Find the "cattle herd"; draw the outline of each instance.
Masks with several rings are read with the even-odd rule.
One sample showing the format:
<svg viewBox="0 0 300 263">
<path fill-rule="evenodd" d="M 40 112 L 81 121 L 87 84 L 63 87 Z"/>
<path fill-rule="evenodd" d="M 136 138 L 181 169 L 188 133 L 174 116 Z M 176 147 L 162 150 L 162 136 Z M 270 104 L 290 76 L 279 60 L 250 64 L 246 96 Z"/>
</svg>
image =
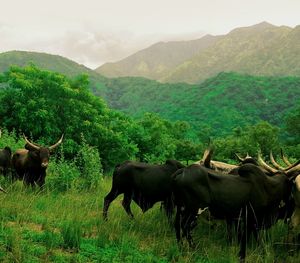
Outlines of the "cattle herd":
<svg viewBox="0 0 300 263">
<path fill-rule="evenodd" d="M 204 153 L 202 160 L 186 167 L 176 160 L 169 160 L 161 165 L 157 165 L 128 161 L 116 166 L 113 174 L 111 191 L 104 197 L 103 214 L 104 220 L 108 220 L 108 210 L 111 203 L 118 195 L 124 194 L 122 204 L 127 214 L 133 218 L 134 216 L 130 208 L 130 204 L 132 200 L 145 212 L 157 202 L 161 202 L 170 221 L 172 217 L 172 211 L 176 208 L 175 222 L 174 226 L 177 240 L 180 246 L 183 238 L 187 239 L 189 246 L 194 247 L 191 231 L 197 224 L 197 218 L 200 212 L 207 209 L 213 218 L 226 220 L 229 239 L 233 238 L 231 228 L 235 227 L 240 245 L 239 257 L 240 261 L 244 261 L 246 256 L 246 245 L 251 233 L 258 240 L 260 230 L 269 228 L 282 218 L 295 231 L 300 225 L 300 175 L 300 161 L 290 164 L 282 151 L 282 158 L 288 167 L 281 167 L 270 153 L 270 159 L 274 167 L 267 164 L 259 154 L 257 160 L 247 155 L 244 159 L 237 155 L 240 162 L 239 166 L 211 160 L 212 151 L 209 147 Z"/>
<path fill-rule="evenodd" d="M 120 194 L 124 195 L 122 203 L 124 209 L 130 217 L 134 218 L 130 205 L 132 200 L 145 212 L 160 201 L 171 224 L 174 209 L 176 212 L 174 226 L 177 240 L 180 246 L 184 237 L 190 246 L 194 246 L 191 232 L 197 223 L 197 218 L 202 210 L 207 209 L 213 218 L 225 220 L 227 224 L 228 236 L 232 237 L 232 227 L 235 227 L 240 246 L 239 257 L 242 262 L 246 258 L 246 245 L 251 233 L 258 240 L 260 230 L 269 228 L 279 220 L 283 220 L 289 224 L 289 228 L 295 231 L 300 227 L 300 175 L 300 160 L 292 165 L 281 151 L 282 160 L 286 164 L 286 168 L 276 162 L 271 151 L 270 158 L 272 166 L 268 165 L 259 154 L 257 160 L 247 155 L 244 159 L 237 155 L 240 165 L 234 165 L 212 160 L 212 151 L 210 147 L 205 151 L 202 160 L 186 167 L 176 160 L 169 160 L 160 165 L 143 163 L 134 161 L 127 161 L 116 166 L 113 173 L 111 191 L 104 197 L 103 212 L 103 219 L 108 221 L 108 210 L 111 203 Z M 0 170 L 5 177 L 12 168 L 12 179 L 21 179 L 27 185 L 43 187 L 50 155 L 56 147 L 62 143 L 63 135 L 55 145 L 48 147 L 43 147 L 31 142 L 24 136 L 26 142 L 25 149 L 20 149 L 13 153 L 9 147 L 0 150 Z M 0 187 L 0 191 L 6 191 Z"/>
</svg>

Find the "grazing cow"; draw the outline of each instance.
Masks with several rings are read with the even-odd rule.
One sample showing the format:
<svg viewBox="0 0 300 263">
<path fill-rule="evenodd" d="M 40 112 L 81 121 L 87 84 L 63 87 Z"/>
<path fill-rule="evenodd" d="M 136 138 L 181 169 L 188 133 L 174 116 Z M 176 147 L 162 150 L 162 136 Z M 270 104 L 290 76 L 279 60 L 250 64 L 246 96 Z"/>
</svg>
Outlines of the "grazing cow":
<svg viewBox="0 0 300 263">
<path fill-rule="evenodd" d="M 50 155 L 57 146 L 61 144 L 63 139 L 63 134 L 57 143 L 49 147 L 43 147 L 35 144 L 31 142 L 24 136 L 26 142 L 25 149 L 20 149 L 15 152 L 12 157 L 12 165 L 15 170 L 18 179 L 23 180 L 25 184 L 33 186 L 36 184 L 41 187 L 43 186 L 45 182 L 46 170 L 48 166 Z"/>
<path fill-rule="evenodd" d="M 179 169 L 185 167 L 180 162 L 173 160 L 167 160 L 165 164 L 159 165 L 150 164 L 131 161 L 127 161 L 117 166 L 114 171 L 112 181 L 112 186 L 111 190 L 104 199 L 103 214 L 103 218 L 107 221 L 107 213 L 111 202 L 120 194 L 124 194 L 122 204 L 127 214 L 133 218 L 133 215 L 130 208 L 131 200 L 134 200 L 144 213 L 145 212 L 152 207 L 155 203 L 160 201 L 164 202 L 164 207 L 166 211 L 168 218 L 170 218 L 173 210 L 173 203 L 171 199 L 172 195 L 171 188 L 171 175 Z"/>
<path fill-rule="evenodd" d="M 253 233 L 257 237 L 259 229 L 268 228 L 282 215 L 285 205 L 280 209 L 280 204 L 290 202 L 291 188 L 291 184 L 287 176 L 282 173 L 277 174 L 272 177 L 268 176 L 258 167 L 252 164 L 247 164 L 243 165 L 238 168 L 238 175 L 225 174 L 217 172 L 200 165 L 194 164 L 186 168 L 181 169 L 172 175 L 173 181 L 172 186 L 177 210 L 175 222 L 176 237 L 179 243 L 181 239 L 181 231 L 183 237 L 186 237 L 190 245 L 194 245 L 191 235 L 191 230 L 195 226 L 198 210 L 208 207 L 209 211 L 215 218 L 224 219 L 230 222 L 239 218 L 240 222 L 239 235 L 241 239 L 239 258 L 244 261 L 246 254 L 246 237 Z"/>
</svg>

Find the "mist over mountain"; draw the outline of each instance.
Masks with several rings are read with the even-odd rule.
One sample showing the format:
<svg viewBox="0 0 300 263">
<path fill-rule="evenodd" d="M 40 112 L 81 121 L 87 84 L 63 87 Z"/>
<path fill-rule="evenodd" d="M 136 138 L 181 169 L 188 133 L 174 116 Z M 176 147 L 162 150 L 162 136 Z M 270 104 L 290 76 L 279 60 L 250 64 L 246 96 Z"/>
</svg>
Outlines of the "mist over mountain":
<svg viewBox="0 0 300 263">
<path fill-rule="evenodd" d="M 233 71 L 245 74 L 271 76 L 300 75 L 300 25 L 293 28 L 285 26 L 275 26 L 266 22 L 263 22 L 252 26 L 237 28 L 225 35 L 215 36 L 207 35 L 197 40 L 173 42 L 158 43 L 140 51 L 118 62 L 105 64 L 95 70 L 107 77 L 134 76 L 140 76 L 164 82 L 175 82 L 198 83 L 221 72 L 228 72 Z"/>
</svg>

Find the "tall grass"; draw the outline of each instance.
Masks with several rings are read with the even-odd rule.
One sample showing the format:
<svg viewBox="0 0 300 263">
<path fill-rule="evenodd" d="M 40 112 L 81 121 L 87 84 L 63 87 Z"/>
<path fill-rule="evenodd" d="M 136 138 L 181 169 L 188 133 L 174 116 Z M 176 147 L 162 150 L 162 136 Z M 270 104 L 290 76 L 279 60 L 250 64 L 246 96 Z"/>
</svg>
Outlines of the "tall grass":
<svg viewBox="0 0 300 263">
<path fill-rule="evenodd" d="M 0 262 L 154 262 L 237 262 L 237 253 L 239 249 L 237 243 L 229 244 L 226 239 L 225 223 L 217 221 L 211 226 L 200 218 L 198 226 L 192 231 L 196 244 L 196 248 L 191 250 L 185 242 L 180 248 L 176 243 L 174 230 L 168 223 L 165 215 L 160 211 L 158 203 L 155 207 L 144 214 L 136 205 L 132 203 L 132 209 L 135 216 L 134 220 L 129 219 L 121 204 L 122 197 L 117 198 L 110 206 L 108 222 L 101 220 L 103 199 L 110 189 L 111 183 L 111 178 L 106 177 L 96 189 L 88 190 L 78 190 L 74 189 L 64 192 L 60 192 L 47 190 L 42 192 L 31 189 L 25 189 L 20 181 L 8 190 L 8 194 L 0 194 L 1 205 L 0 214 Z M 262 234 L 262 241 L 258 246 L 253 239 L 248 245 L 247 254 L 248 262 L 298 262 L 300 254 L 296 250 L 286 249 L 282 244 L 287 233 L 287 227 L 283 222 L 279 222 L 269 231 Z"/>
<path fill-rule="evenodd" d="M 7 194 L 0 193 L 0 262 L 132 262 L 238 262 L 237 255 L 239 248 L 236 241 L 229 245 L 226 239 L 226 228 L 224 222 L 216 221 L 212 224 L 200 218 L 199 225 L 192 231 L 197 248 L 191 249 L 185 242 L 181 247 L 176 244 L 174 229 L 168 224 L 165 214 L 160 211 L 158 204 L 144 214 L 133 202 L 132 209 L 135 216 L 134 220 L 129 219 L 121 204 L 122 196 L 118 197 L 110 206 L 107 222 L 103 221 L 102 214 L 103 198 L 111 190 L 111 176 L 103 177 L 100 157 L 96 149 L 84 144 L 74 161 L 67 161 L 61 154 L 59 158 L 52 158 L 47 172 L 46 185 L 42 191 L 32 188 L 25 188 L 21 181 L 13 182 L 6 178 L 0 177 L 0 185 L 7 189 Z M 295 246 L 290 248 L 284 245 L 288 227 L 282 222 L 278 222 L 270 231 L 262 233 L 262 238 L 259 246 L 254 240 L 250 240 L 247 251 L 247 262 L 299 262 L 300 255 Z M 3 131 L 4 141 L 0 140 L 3 143 L 12 143 L 14 148 L 20 148 L 22 143 L 15 136 Z"/>
</svg>

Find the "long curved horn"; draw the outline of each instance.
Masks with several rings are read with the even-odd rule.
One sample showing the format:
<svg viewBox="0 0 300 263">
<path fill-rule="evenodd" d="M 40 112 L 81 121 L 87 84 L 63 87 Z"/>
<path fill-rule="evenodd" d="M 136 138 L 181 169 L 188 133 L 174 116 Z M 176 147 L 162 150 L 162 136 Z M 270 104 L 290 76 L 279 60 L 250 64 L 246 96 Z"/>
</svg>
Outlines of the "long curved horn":
<svg viewBox="0 0 300 263">
<path fill-rule="evenodd" d="M 288 164 L 286 165 L 291 166 L 292 165 L 287 158 L 284 153 L 282 147 L 281 149 L 281 157 L 285 164 Z"/>
<path fill-rule="evenodd" d="M 58 142 L 53 145 L 49 147 L 49 150 L 52 150 L 61 144 L 64 136 L 64 134 L 62 134 L 62 135 Z"/>
<path fill-rule="evenodd" d="M 23 135 L 23 136 L 27 144 L 28 144 L 33 148 L 37 150 L 40 150 L 40 147 L 30 142 L 24 134 Z"/>
<path fill-rule="evenodd" d="M 262 158 L 261 155 L 260 151 L 258 154 L 258 164 L 267 171 L 273 173 L 273 174 L 277 172 L 279 171 L 270 166 L 266 163 L 265 162 Z"/>
<path fill-rule="evenodd" d="M 211 164 L 210 166 L 211 159 L 213 152 L 213 151 L 212 147 L 208 147 L 210 148 L 206 149 L 204 153 L 202 158 L 201 163 L 203 163 L 205 167 L 210 168 Z"/>
<path fill-rule="evenodd" d="M 290 180 L 294 179 L 296 177 L 300 174 L 300 161 L 298 161 L 298 164 L 291 168 L 287 171 L 286 172 L 287 175 Z"/>
<path fill-rule="evenodd" d="M 285 170 L 285 168 L 279 165 L 275 160 L 273 156 L 272 151 L 270 151 L 270 159 L 275 168 L 282 170 Z"/>
<path fill-rule="evenodd" d="M 240 157 L 236 152 L 235 154 L 239 161 L 243 162 L 246 158 L 244 158 Z"/>
<path fill-rule="evenodd" d="M 212 169 L 223 172 L 224 173 L 229 173 L 234 169 L 240 166 L 236 165 L 228 164 L 223 162 L 215 161 L 212 160 L 211 163 Z"/>
</svg>

